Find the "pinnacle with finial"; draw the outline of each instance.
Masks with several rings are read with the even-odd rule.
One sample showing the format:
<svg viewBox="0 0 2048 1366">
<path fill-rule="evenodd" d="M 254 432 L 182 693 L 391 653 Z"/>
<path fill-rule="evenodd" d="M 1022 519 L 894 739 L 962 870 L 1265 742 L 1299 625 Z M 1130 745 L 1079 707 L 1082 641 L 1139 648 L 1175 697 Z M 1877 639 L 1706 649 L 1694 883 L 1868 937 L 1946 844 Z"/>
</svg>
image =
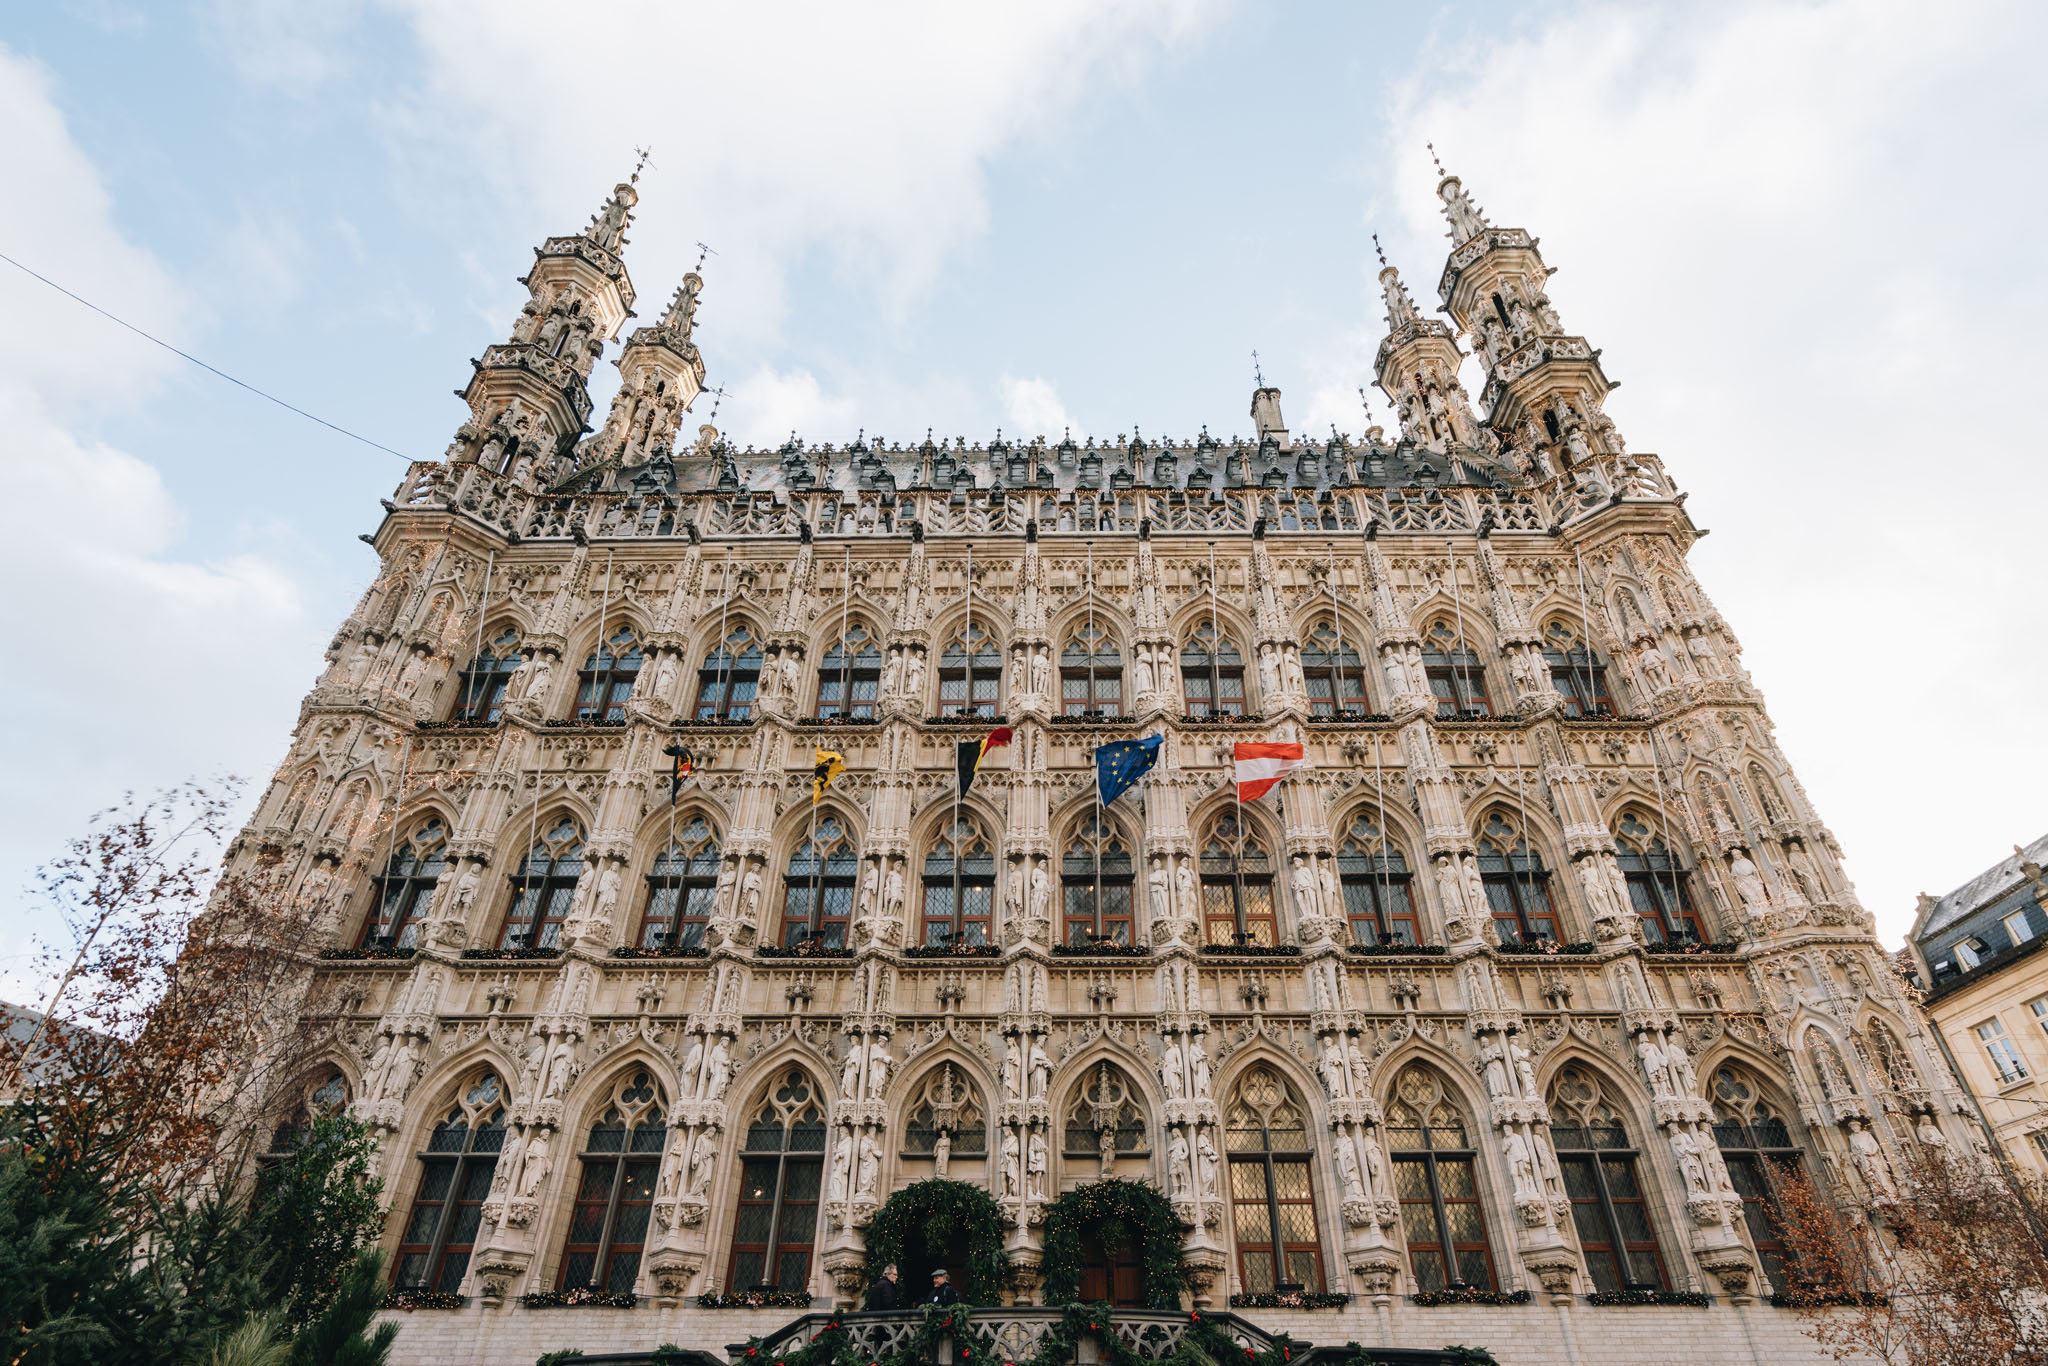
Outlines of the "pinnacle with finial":
<svg viewBox="0 0 2048 1366">
<path fill-rule="evenodd" d="M 638 160 L 628 182 L 636 185 L 642 171 L 651 164 L 651 147 L 640 147 L 635 149 L 638 155 Z"/>
<path fill-rule="evenodd" d="M 1377 233 L 1373 233 L 1372 238 L 1376 254 L 1383 268 L 1388 265 L 1387 259 L 1384 253 L 1383 248 Z"/>
<path fill-rule="evenodd" d="M 700 248 L 700 254 L 694 269 L 701 273 L 707 255 L 718 254 L 704 242 L 700 241 L 695 244 Z"/>
<path fill-rule="evenodd" d="M 1265 385 L 1258 353 L 1255 348 L 1251 353 L 1254 361 L 1255 381 L 1257 387 L 1263 389 Z"/>
<path fill-rule="evenodd" d="M 1426 147 L 1437 170 L 1440 178 L 1447 174 L 1433 147 L 1433 142 L 1426 142 Z"/>
</svg>

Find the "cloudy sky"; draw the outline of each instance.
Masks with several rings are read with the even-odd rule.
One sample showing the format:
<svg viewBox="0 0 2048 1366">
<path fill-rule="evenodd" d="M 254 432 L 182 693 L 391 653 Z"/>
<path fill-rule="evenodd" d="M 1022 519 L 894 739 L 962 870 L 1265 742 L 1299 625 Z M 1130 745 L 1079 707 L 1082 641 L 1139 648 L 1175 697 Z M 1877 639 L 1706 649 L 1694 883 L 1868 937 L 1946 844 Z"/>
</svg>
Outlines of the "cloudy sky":
<svg viewBox="0 0 2048 1366">
<path fill-rule="evenodd" d="M 1245 427 L 1254 347 L 1298 431 L 1362 427 L 1358 397 L 1380 329 L 1369 234 L 1429 293 L 1447 248 L 1424 143 L 1432 141 L 1495 219 L 1541 235 L 1559 309 L 1624 383 L 1609 408 L 1635 449 L 1661 453 L 1711 534 L 1693 562 L 1740 635 L 1788 749 L 1889 938 L 1903 934 L 1918 889 L 1941 893 L 2048 825 L 2041 417 L 2030 407 L 2048 367 L 2042 216 L 2048 10 L 2031 3 L 1260 5 L 1214 0 L 1043 0 L 1030 6 L 578 5 L 519 0 L 199 0 L 191 5 L 57 0 L 0 19 L 0 251 L 250 382 L 413 457 L 438 456 L 465 412 L 450 392 L 515 315 L 532 246 L 583 225 L 642 144 L 653 150 L 628 260 L 643 299 L 655 304 L 710 243 L 698 336 L 739 440 L 1056 431 L 1226 434 Z M 0 544 L 0 622 L 14 665 L 0 673 L 0 886 L 12 892 L 94 811 L 130 789 L 223 772 L 268 778 L 329 636 L 375 567 L 361 543 L 404 464 L 283 412 L 150 346 L 0 262 L 0 457 L 14 514 Z M 0 926 L 0 993 L 23 967 L 30 917 Z"/>
</svg>

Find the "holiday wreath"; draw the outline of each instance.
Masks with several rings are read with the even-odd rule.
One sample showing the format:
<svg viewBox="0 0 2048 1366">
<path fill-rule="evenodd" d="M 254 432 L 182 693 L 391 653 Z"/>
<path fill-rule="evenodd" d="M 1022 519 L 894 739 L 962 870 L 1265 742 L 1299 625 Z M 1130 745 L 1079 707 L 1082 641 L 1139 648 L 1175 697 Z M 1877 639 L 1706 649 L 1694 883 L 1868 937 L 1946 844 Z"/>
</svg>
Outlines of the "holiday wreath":
<svg viewBox="0 0 2048 1366">
<path fill-rule="evenodd" d="M 938 1261 L 964 1237 L 964 1264 L 947 1268 L 958 1276 L 957 1291 L 968 1304 L 997 1305 L 1007 1266 L 1001 1245 L 1003 1213 L 986 1189 L 957 1180 L 935 1178 L 918 1181 L 895 1191 L 875 1213 L 864 1232 L 870 1283 L 888 1263 Z M 915 1286 L 910 1293 L 921 1296 L 925 1287 Z"/>
<path fill-rule="evenodd" d="M 1072 1303 L 1079 1296 L 1084 1236 L 1100 1247 L 1130 1239 L 1143 1251 L 1145 1307 L 1156 1309 L 1179 1309 L 1182 1286 L 1182 1226 L 1165 1197 L 1151 1184 L 1120 1178 L 1108 1178 L 1063 1192 L 1045 1208 L 1043 1268 L 1047 1304 Z"/>
</svg>

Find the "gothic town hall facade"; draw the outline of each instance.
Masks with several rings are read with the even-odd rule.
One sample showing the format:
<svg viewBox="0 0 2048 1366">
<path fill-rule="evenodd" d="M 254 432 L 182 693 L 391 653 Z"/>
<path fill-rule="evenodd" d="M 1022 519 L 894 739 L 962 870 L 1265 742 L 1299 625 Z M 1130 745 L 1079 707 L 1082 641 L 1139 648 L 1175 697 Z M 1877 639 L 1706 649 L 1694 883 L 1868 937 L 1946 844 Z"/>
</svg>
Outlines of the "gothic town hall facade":
<svg viewBox="0 0 2048 1366">
<path fill-rule="evenodd" d="M 1453 176 L 1439 186 L 1453 241 L 1431 317 L 1389 267 L 1376 375 L 1401 429 L 1309 439 L 1286 430 L 1276 389 L 1255 391 L 1249 439 L 860 439 L 745 452 L 684 419 L 706 378 L 692 332 L 704 281 L 689 273 L 653 323 L 623 330 L 637 298 L 622 255 L 636 190 L 623 183 L 586 230 L 539 246 L 511 334 L 476 361 L 455 443 L 405 475 L 372 539 L 382 570 L 337 634 L 287 756 L 235 853 L 288 869 L 321 916 L 307 962 L 328 1039 L 286 1104 L 350 1107 L 379 1134 L 400 1361 L 522 1362 L 547 1349 L 721 1348 L 864 1293 L 866 1230 L 893 1193 L 933 1177 L 981 1188 L 1001 1211 L 1005 1306 L 1043 1302 L 1047 1210 L 1105 1177 L 1148 1183 L 1170 1204 L 1182 1236 L 1183 1300 L 1317 1343 L 1487 1346 L 1504 1362 L 1806 1360 L 1815 1349 L 1770 1297 L 1781 1269 L 1763 1172 L 1788 1160 L 1882 1202 L 1903 1147 L 1977 1142 L 1960 1093 L 1893 979 L 1831 836 L 1784 757 L 1732 631 L 1686 564 L 1697 531 L 1660 459 L 1628 448 L 1607 415 L 1600 352 L 1559 318 L 1532 234 L 1496 226 Z M 1078 1294 L 1135 1303 L 1147 1250 L 1130 1238 L 1087 1238 Z M 1298 741 L 1308 762 L 1255 803 L 1235 800 L 1233 745 Z M 1129 793 L 1099 805 L 1094 750 L 1159 735 L 1158 763 Z M 595 421 L 586 377 L 623 329 L 618 396 Z M 1001 726 L 1012 732 L 960 794 L 955 752 Z M 1458 380 L 1464 341 L 1486 374 L 1476 406 Z M 819 750 L 846 763 L 815 802 Z"/>
</svg>

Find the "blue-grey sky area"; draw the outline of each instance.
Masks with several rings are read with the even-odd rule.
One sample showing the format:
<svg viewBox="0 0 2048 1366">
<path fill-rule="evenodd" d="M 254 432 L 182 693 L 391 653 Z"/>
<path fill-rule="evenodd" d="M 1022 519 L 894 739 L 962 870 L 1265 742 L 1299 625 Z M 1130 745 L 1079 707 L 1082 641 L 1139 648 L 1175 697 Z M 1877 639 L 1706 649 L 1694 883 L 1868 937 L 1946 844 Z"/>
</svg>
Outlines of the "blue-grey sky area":
<svg viewBox="0 0 2048 1366">
<path fill-rule="evenodd" d="M 1363 429 L 1358 393 L 1383 326 L 1370 233 L 1430 303 L 1446 249 L 1425 142 L 1431 141 L 1494 219 L 1540 235 L 1558 308 L 1623 383 L 1609 409 L 1634 449 L 1659 452 L 1709 529 L 1693 563 L 1740 637 L 1791 756 L 1889 939 L 1909 923 L 1915 891 L 1942 892 L 2047 827 L 2041 426 L 2030 409 L 2048 361 L 2040 223 L 2048 88 L 2034 67 L 2048 12 L 2025 3 L 1259 5 L 1213 0 L 1089 0 L 1015 7 L 492 3 L 60 0 L 0 16 L 0 251 L 246 380 L 413 457 L 438 456 L 465 413 L 451 392 L 516 315 L 533 246 L 584 224 L 643 144 L 653 149 L 626 258 L 648 316 L 710 243 L 698 332 L 727 432 L 742 442 L 968 434 L 1245 431 L 1254 347 L 1296 430 Z M 166 354 L 0 264 L 0 450 L 14 516 L 0 547 L 4 639 L 0 884 L 11 890 L 120 793 L 223 772 L 268 781 L 327 641 L 375 567 L 364 545 L 404 462 L 294 417 Z M 0 994 L 32 995 L 28 937 L 49 928 L 32 912 L 0 926 Z"/>
</svg>

